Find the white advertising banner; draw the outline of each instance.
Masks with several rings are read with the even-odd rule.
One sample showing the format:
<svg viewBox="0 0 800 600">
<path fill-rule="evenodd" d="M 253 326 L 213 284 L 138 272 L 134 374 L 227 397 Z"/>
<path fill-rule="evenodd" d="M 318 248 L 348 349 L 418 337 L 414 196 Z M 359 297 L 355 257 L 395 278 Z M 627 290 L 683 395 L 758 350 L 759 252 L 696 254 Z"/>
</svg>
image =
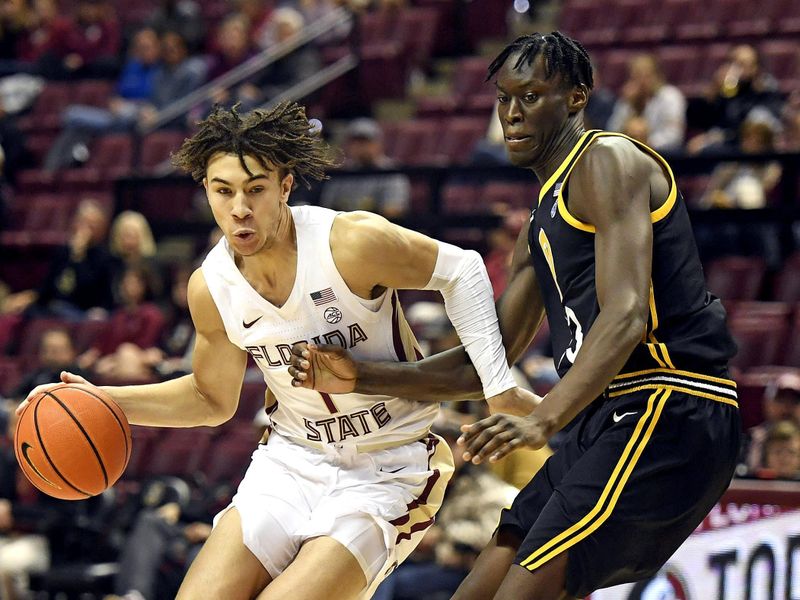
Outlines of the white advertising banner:
<svg viewBox="0 0 800 600">
<path fill-rule="evenodd" d="M 703 526 L 684 543 L 656 577 L 649 581 L 613 587 L 598 591 L 590 596 L 591 600 L 800 600 L 800 510 L 746 504 L 741 506 L 727 505 L 723 511 L 718 507 L 709 516 Z"/>
</svg>

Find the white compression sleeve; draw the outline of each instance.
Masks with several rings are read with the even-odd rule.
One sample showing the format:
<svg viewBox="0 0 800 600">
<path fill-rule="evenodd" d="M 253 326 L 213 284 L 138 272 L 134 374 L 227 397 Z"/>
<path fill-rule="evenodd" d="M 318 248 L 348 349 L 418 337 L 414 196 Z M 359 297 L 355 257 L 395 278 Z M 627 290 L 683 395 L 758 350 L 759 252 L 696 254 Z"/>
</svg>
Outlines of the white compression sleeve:
<svg viewBox="0 0 800 600">
<path fill-rule="evenodd" d="M 485 397 L 489 398 L 516 386 L 508 365 L 496 314 L 491 284 L 481 256 L 476 251 L 467 251 L 450 244 L 437 242 L 439 247 L 437 261 L 430 281 L 424 289 L 439 290 L 444 298 L 446 311 L 460 338 L 481 380 Z"/>
</svg>

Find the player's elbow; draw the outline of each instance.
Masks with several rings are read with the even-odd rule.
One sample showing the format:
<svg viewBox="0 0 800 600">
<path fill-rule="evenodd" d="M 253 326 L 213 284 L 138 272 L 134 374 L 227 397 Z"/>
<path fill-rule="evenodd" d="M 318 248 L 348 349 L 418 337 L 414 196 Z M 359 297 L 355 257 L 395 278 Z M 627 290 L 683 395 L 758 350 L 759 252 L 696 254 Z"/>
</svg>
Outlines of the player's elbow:
<svg viewBox="0 0 800 600">
<path fill-rule="evenodd" d="M 199 421 L 196 425 L 209 426 L 218 426 L 228 421 L 234 416 L 237 406 L 237 402 L 232 402 L 223 397 L 225 394 L 219 394 L 205 389 L 193 379 L 194 392 L 197 400 L 195 404 L 198 413 L 193 421 Z"/>
<path fill-rule="evenodd" d="M 640 340 L 648 322 L 648 304 L 636 298 L 618 298 L 613 304 L 604 308 L 601 312 L 605 313 L 612 326 L 613 332 L 612 336 L 620 347 L 633 346 Z"/>
</svg>

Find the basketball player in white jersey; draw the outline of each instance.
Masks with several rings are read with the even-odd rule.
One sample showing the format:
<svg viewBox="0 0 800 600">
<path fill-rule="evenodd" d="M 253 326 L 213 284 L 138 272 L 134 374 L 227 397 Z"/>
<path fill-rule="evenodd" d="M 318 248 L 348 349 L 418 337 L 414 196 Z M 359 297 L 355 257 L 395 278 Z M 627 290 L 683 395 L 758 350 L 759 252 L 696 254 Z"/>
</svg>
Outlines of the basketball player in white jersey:
<svg viewBox="0 0 800 600">
<path fill-rule="evenodd" d="M 104 388 L 125 412 L 131 424 L 180 427 L 221 424 L 235 413 L 249 354 L 260 368 L 269 388 L 269 437 L 257 450 L 230 507 L 217 516 L 213 532 L 185 577 L 177 599 L 366 599 L 385 576 L 408 555 L 432 523 L 453 468 L 448 445 L 429 432 L 438 404 L 356 394 L 328 395 L 292 386 L 289 371 L 292 344 L 301 341 L 341 345 L 363 360 L 412 361 L 421 356 L 398 302 L 396 288 L 440 289 L 451 319 L 481 378 L 485 396 L 493 409 L 529 413 L 535 398 L 516 387 L 508 369 L 487 274 L 479 256 L 396 226 L 370 213 L 338 213 L 318 207 L 287 207 L 294 182 L 324 179 L 324 169 L 332 164 L 327 146 L 310 127 L 302 106 L 284 103 L 270 112 L 255 111 L 241 117 L 235 110 L 217 109 L 175 155 L 174 162 L 203 183 L 214 218 L 225 235 L 190 279 L 187 297 L 197 333 L 192 375 L 159 384 Z M 81 378 L 63 372 L 62 381 L 85 382 Z M 40 385 L 28 398 L 47 388 Z"/>
</svg>

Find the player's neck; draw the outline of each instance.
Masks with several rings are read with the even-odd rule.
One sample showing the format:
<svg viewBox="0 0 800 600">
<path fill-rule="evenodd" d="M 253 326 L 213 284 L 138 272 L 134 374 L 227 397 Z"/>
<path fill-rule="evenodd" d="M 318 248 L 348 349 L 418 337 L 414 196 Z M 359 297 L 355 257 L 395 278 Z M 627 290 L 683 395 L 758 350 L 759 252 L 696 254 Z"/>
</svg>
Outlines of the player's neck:
<svg viewBox="0 0 800 600">
<path fill-rule="evenodd" d="M 542 184 L 547 181 L 564 161 L 586 131 L 583 125 L 576 120 L 570 120 L 566 126 L 555 136 L 547 149 L 543 152 L 539 161 L 538 161 L 530 167 L 535 173 Z"/>
<path fill-rule="evenodd" d="M 274 239 L 269 245 L 253 255 L 239 258 L 239 268 L 246 278 L 259 293 L 271 295 L 269 291 L 285 287 L 289 281 L 294 282 L 297 265 L 297 236 L 291 210 L 284 205 Z"/>
</svg>

